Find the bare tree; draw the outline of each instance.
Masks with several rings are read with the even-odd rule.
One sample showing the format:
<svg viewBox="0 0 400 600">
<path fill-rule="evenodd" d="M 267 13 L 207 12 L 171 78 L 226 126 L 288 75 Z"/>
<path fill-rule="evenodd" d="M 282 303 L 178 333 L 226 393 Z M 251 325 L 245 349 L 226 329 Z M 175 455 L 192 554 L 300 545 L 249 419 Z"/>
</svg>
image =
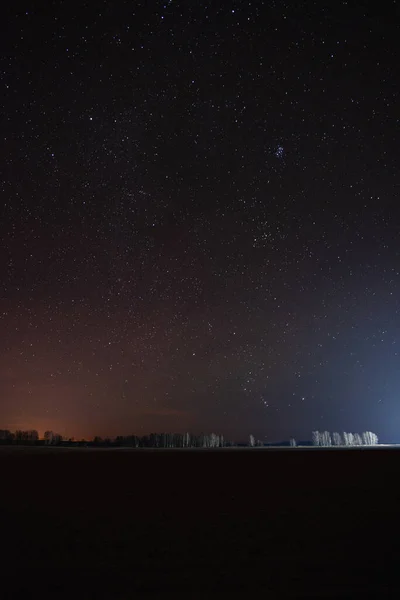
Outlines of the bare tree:
<svg viewBox="0 0 400 600">
<path fill-rule="evenodd" d="M 297 446 L 297 442 L 296 442 L 295 438 L 291 437 L 290 440 L 290 445 L 291 447 L 295 447 Z"/>
<path fill-rule="evenodd" d="M 15 439 L 19 441 L 27 441 L 31 442 L 36 441 L 40 438 L 39 437 L 37 430 L 17 430 L 15 433 Z"/>
<path fill-rule="evenodd" d="M 354 446 L 354 435 L 353 433 L 343 432 L 344 445 L 347 446 Z"/>
<path fill-rule="evenodd" d="M 362 436 L 363 444 L 369 446 L 378 444 L 378 437 L 375 433 L 368 431 L 364 432 L 363 432 Z"/>
<path fill-rule="evenodd" d="M 214 433 L 211 433 L 209 437 L 209 445 L 214 448 L 219 446 L 219 436 Z"/>
<path fill-rule="evenodd" d="M 250 433 L 249 440 L 249 445 L 250 447 L 254 447 L 255 445 L 255 439 L 253 435 L 251 434 Z"/>
<path fill-rule="evenodd" d="M 13 435 L 10 430 L 0 430 L 0 440 L 6 441 L 10 441 L 13 439 Z"/>
<path fill-rule="evenodd" d="M 334 432 L 332 435 L 332 441 L 334 446 L 339 446 L 343 445 L 343 443 L 340 435 L 338 432 Z"/>
<path fill-rule="evenodd" d="M 44 440 L 46 445 L 55 445 L 59 444 L 62 440 L 62 436 L 50 430 L 44 432 Z M 101 443 L 102 439 L 98 436 L 97 435 L 94 439 L 95 444 L 96 443 Z"/>
<path fill-rule="evenodd" d="M 362 439 L 362 438 L 359 433 L 354 433 L 356 434 L 353 434 L 354 445 L 357 446 L 361 446 L 363 444 Z"/>
<path fill-rule="evenodd" d="M 326 447 L 332 446 L 332 442 L 330 432 L 326 431 L 325 430 L 322 434 L 322 445 Z"/>
<path fill-rule="evenodd" d="M 322 445 L 321 442 L 321 433 L 318 431 L 313 431 L 312 434 L 312 442 L 313 446 L 318 446 Z"/>
</svg>

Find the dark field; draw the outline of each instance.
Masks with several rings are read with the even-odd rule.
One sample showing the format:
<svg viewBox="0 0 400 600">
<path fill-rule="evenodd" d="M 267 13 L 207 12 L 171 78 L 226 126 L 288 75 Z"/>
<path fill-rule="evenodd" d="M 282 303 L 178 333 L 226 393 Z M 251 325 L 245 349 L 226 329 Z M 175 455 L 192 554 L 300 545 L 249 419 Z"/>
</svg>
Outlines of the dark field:
<svg viewBox="0 0 400 600">
<path fill-rule="evenodd" d="M 1 566 L 1 598 L 14 598 L 52 594 L 52 598 L 247 598 L 256 593 L 258 598 L 371 598 L 400 597 L 400 566 L 398 546 L 400 451 L 395 449 L 341 450 L 209 450 L 203 451 L 145 450 L 35 449 L 1 447 L 0 451 L 1 487 L 0 499 L 2 544 L 5 551 Z"/>
</svg>

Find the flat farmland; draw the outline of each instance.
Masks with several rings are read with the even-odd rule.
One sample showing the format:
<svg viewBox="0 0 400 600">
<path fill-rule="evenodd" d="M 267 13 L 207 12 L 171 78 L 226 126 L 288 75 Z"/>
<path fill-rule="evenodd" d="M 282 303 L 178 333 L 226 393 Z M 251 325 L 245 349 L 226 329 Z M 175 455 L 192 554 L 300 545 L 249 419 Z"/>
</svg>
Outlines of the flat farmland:
<svg viewBox="0 0 400 600">
<path fill-rule="evenodd" d="M 256 593 L 265 598 L 367 598 L 398 597 L 398 526 L 400 511 L 400 450 L 389 448 L 359 450 L 279 449 L 157 450 L 91 449 L 0 447 L 1 491 L 0 495 L 1 535 L 4 551 L 1 582 L 3 598 L 19 598 L 32 593 L 53 594 L 54 598 L 217 598 L 246 598 Z"/>
</svg>

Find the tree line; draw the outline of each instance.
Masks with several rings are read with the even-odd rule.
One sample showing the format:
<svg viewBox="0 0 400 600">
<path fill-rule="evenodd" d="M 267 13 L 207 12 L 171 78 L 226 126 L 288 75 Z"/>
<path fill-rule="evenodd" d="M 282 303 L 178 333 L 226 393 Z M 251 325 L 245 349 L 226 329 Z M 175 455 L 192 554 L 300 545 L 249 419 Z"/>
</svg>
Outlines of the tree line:
<svg viewBox="0 0 400 600">
<path fill-rule="evenodd" d="M 39 440 L 39 435 L 37 430 L 17 430 L 14 432 L 7 430 L 0 430 L 0 440 L 4 442 L 11 442 L 15 441 L 26 442 L 35 442 Z"/>
<path fill-rule="evenodd" d="M 72 438 L 66 439 L 61 435 L 49 430 L 45 432 L 43 438 L 39 440 L 39 435 L 37 430 L 29 430 L 25 431 L 19 430 L 12 432 L 8 430 L 0 430 L 0 442 L 4 444 L 23 443 L 38 445 L 65 445 L 79 443 L 84 443 L 89 446 L 123 447 L 146 448 L 214 448 L 230 446 L 234 444 L 225 440 L 223 435 L 214 433 L 208 434 L 201 433 L 197 435 L 189 433 L 153 433 L 142 436 L 133 435 L 118 436 L 114 438 L 104 438 L 97 436 L 91 441 L 82 440 L 76 441 Z"/>
<path fill-rule="evenodd" d="M 331 433 L 327 431 L 312 431 L 312 442 L 313 446 L 320 446 L 324 447 L 337 446 L 373 446 L 378 444 L 378 437 L 374 432 L 366 431 L 361 434 L 344 432 L 341 434 L 337 432 Z"/>
<path fill-rule="evenodd" d="M 187 432 L 183 434 L 179 433 L 152 433 L 148 435 L 140 436 L 134 435 L 122 436 L 118 436 L 113 440 L 106 438 L 104 439 L 97 436 L 93 440 L 95 444 L 102 445 L 124 446 L 140 448 L 140 447 L 149 448 L 215 448 L 227 446 L 228 444 L 224 439 L 223 435 L 213 433 L 207 434 L 203 433 L 196 435 Z"/>
<path fill-rule="evenodd" d="M 130 435 L 118 436 L 114 438 L 96 436 L 92 441 L 68 439 L 53 431 L 49 430 L 44 432 L 44 436 L 40 440 L 38 430 L 18 430 L 14 432 L 4 429 L 0 431 L 0 444 L 54 445 L 84 445 L 94 447 L 122 447 L 145 448 L 214 448 L 229 447 L 247 444 L 238 444 L 234 442 L 225 440 L 223 435 L 213 433 L 209 434 L 173 433 L 168 432 L 160 433 L 152 433 L 148 435 L 138 436 L 134 434 Z M 361 434 L 345 432 L 341 433 L 324 431 L 313 431 L 311 442 L 301 442 L 301 444 L 324 447 L 335 446 L 373 446 L 378 444 L 378 437 L 375 433 L 368 431 Z M 247 445 L 251 447 L 262 447 L 266 445 L 263 441 L 257 440 L 251 433 Z M 295 448 L 298 442 L 292 437 L 289 442 L 280 442 L 277 446 L 288 445 Z"/>
<path fill-rule="evenodd" d="M 4 443 L 4 442 L 13 443 L 25 442 L 33 444 L 43 441 L 47 445 L 56 445 L 66 440 L 63 436 L 52 431 L 45 431 L 42 439 L 40 439 L 39 434 L 37 430 L 17 430 L 14 432 L 5 429 L 1 430 L 0 428 L 0 441 Z M 72 439 L 68 440 L 72 442 Z"/>
</svg>

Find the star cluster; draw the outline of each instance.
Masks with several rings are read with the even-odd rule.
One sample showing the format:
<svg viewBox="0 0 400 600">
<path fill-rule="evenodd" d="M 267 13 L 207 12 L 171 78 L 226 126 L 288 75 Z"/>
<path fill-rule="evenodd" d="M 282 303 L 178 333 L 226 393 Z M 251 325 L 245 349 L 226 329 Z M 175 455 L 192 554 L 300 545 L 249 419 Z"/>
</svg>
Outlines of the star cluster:
<svg viewBox="0 0 400 600">
<path fill-rule="evenodd" d="M 71 3 L 57 1 L 43 8 L 12 3 L 3 15 L 0 81 L 2 88 L 0 254 L 0 420 L 3 427 L 53 429 L 72 436 L 111 435 L 149 431 L 218 430 L 229 436 L 308 436 L 312 428 L 371 430 L 393 438 L 398 430 L 397 394 L 400 384 L 399 338 L 400 238 L 397 224 L 399 115 L 397 78 L 399 26 L 396 3 L 387 4 L 386 13 L 358 2 L 237 2 L 210 3 L 177 1 L 84 3 L 77 13 Z"/>
</svg>

